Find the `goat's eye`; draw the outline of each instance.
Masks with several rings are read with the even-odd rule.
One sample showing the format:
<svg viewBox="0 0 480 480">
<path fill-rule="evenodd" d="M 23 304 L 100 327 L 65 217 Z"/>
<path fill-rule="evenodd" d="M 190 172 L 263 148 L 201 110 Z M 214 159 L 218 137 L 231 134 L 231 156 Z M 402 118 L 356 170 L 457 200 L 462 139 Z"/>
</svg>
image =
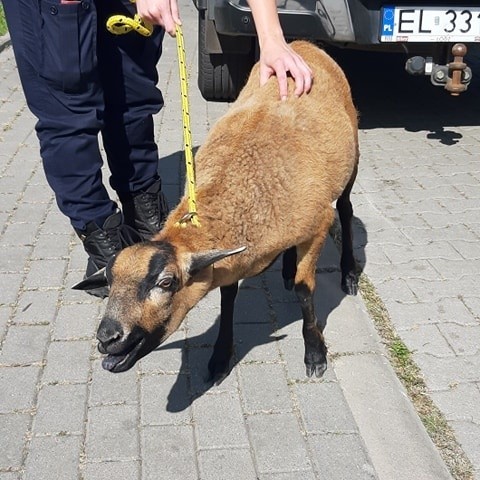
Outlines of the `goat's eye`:
<svg viewBox="0 0 480 480">
<path fill-rule="evenodd" d="M 174 282 L 174 281 L 173 277 L 164 277 L 166 278 L 159 279 L 156 285 L 158 287 L 163 289 L 167 289 L 171 288 Z"/>
</svg>

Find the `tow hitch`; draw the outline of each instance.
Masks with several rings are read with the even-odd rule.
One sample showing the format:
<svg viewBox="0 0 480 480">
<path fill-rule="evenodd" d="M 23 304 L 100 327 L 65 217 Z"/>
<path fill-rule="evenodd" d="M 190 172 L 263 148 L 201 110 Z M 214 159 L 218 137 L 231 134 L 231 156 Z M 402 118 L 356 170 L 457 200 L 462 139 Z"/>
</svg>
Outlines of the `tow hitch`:
<svg viewBox="0 0 480 480">
<path fill-rule="evenodd" d="M 414 56 L 407 60 L 405 68 L 407 72 L 413 75 L 429 75 L 432 83 L 437 86 L 442 86 L 455 97 L 467 89 L 472 77 L 472 71 L 463 60 L 467 53 L 467 48 L 463 43 L 458 43 L 452 46 L 451 52 L 453 56 L 453 61 L 445 64 L 434 63 L 433 58 L 429 57 Z"/>
</svg>

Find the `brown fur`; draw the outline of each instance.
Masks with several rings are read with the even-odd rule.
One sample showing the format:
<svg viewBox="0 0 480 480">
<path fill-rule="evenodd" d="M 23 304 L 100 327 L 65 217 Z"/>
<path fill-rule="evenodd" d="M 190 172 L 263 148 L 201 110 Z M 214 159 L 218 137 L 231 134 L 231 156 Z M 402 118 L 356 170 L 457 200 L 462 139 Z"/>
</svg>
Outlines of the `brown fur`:
<svg viewBox="0 0 480 480">
<path fill-rule="evenodd" d="M 331 204 L 342 192 L 351 177 L 358 158 L 357 127 L 357 113 L 351 101 L 349 86 L 341 70 L 326 53 L 306 42 L 293 42 L 293 48 L 303 56 L 314 72 L 314 83 L 310 94 L 295 98 L 291 93 L 287 101 L 279 101 L 276 79 L 272 78 L 263 88 L 259 88 L 259 74 L 258 65 L 254 67 L 249 80 L 236 102 L 213 128 L 196 156 L 197 208 L 202 227 L 197 231 L 193 225 L 181 230 L 175 224 L 188 210 L 185 197 L 170 216 L 164 228 L 156 238 L 165 239 L 176 245 L 184 245 L 192 251 L 247 246 L 247 252 L 220 261 L 214 270 L 211 288 L 229 284 L 242 278 L 256 275 L 266 267 L 283 251 L 289 247 L 307 242 L 324 232 L 333 217 L 325 212 L 331 211 Z M 293 81 L 289 87 L 293 92 Z"/>
<path fill-rule="evenodd" d="M 259 274 L 281 253 L 293 246 L 297 246 L 297 266 L 295 285 L 304 285 L 309 296 L 315 287 L 315 267 L 318 256 L 334 217 L 332 204 L 353 181 L 358 160 L 357 114 L 351 100 L 350 89 L 342 71 L 325 52 L 306 42 L 295 42 L 291 45 L 307 62 L 313 70 L 314 80 L 311 92 L 295 99 L 291 80 L 288 100 L 280 101 L 276 77 L 272 77 L 265 86 L 259 88 L 259 67 L 255 66 L 247 84 L 236 101 L 212 129 L 196 156 L 196 183 L 198 212 L 201 228 L 188 224 L 182 229 L 176 224 L 188 211 L 187 199 L 183 198 L 178 206 L 170 215 L 164 227 L 152 240 L 175 246 L 175 261 L 167 266 L 181 281 L 177 292 L 163 292 L 154 288 L 141 306 L 135 297 L 137 287 L 147 273 L 150 261 L 157 251 L 156 243 L 145 243 L 125 249 L 118 255 L 112 270 L 114 279 L 105 317 L 121 322 L 126 335 L 137 325 L 150 334 L 160 325 L 164 327 L 158 344 L 178 328 L 188 311 L 212 289 L 233 284 L 241 279 Z M 219 249 L 230 249 L 245 246 L 244 252 L 225 258 L 190 277 L 188 272 L 193 253 Z M 308 321 L 312 321 L 308 299 L 305 305 Z M 320 343 L 324 343 L 320 330 L 315 330 Z"/>
</svg>

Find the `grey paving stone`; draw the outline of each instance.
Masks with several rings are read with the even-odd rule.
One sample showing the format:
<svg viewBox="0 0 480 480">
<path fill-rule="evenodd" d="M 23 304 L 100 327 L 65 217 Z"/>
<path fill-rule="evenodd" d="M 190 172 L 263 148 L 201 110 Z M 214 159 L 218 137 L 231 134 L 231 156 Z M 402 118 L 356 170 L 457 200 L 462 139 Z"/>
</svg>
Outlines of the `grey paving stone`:
<svg viewBox="0 0 480 480">
<path fill-rule="evenodd" d="M 34 224 L 38 227 L 41 223 L 46 213 L 47 208 L 47 204 L 35 203 L 28 203 L 21 201 L 17 203 L 16 208 L 13 214 L 11 221 L 15 223 L 29 223 Z"/>
<path fill-rule="evenodd" d="M 313 470 L 301 470 L 303 471 L 298 471 L 278 473 L 266 474 L 261 474 L 258 478 L 261 480 L 313 480 L 319 478 L 315 474 Z"/>
<path fill-rule="evenodd" d="M 337 382 L 323 382 L 321 383 L 312 383 L 296 384 L 294 387 L 305 429 L 308 434 L 315 433 L 330 433 L 334 434 L 347 433 L 357 433 L 358 431 L 355 422 L 340 386 Z"/>
<path fill-rule="evenodd" d="M 89 374 L 89 359 L 91 347 L 91 341 L 60 341 L 51 343 L 47 353 L 44 374 L 41 381 L 45 383 L 62 382 L 87 382 Z"/>
<path fill-rule="evenodd" d="M 300 306 L 297 302 L 287 302 L 289 303 L 276 302 L 271 305 L 275 315 L 275 326 L 277 329 L 277 335 L 286 335 L 290 338 L 302 338 L 302 325 L 303 321 Z"/>
<path fill-rule="evenodd" d="M 239 396 L 239 393 L 226 392 L 216 394 L 206 394 L 196 399 L 193 404 L 193 417 L 195 421 L 196 435 L 198 449 L 209 449 L 214 448 L 218 449 L 235 448 L 248 448 L 249 444 Z"/>
<path fill-rule="evenodd" d="M 429 372 L 429 375 L 425 378 L 427 386 L 431 390 L 444 390 L 455 384 L 459 383 L 476 381 L 480 364 L 480 359 L 477 355 L 473 356 L 466 356 L 447 358 L 438 358 L 423 354 L 414 354 L 414 360 L 421 369 Z"/>
<path fill-rule="evenodd" d="M 140 381 L 141 421 L 143 425 L 163 425 L 190 424 L 192 421 L 192 415 L 190 407 L 190 401 L 188 385 L 188 379 L 186 375 L 163 375 L 157 375 L 143 376 Z"/>
<path fill-rule="evenodd" d="M 235 353 L 238 360 L 243 363 L 256 362 L 279 362 L 278 338 L 273 332 L 273 325 L 269 324 L 255 324 L 245 325 L 235 325 L 234 332 Z"/>
<path fill-rule="evenodd" d="M 142 475 L 142 480 L 197 480 L 198 476 L 193 438 L 193 426 L 155 426 L 143 428 L 141 434 L 142 438 L 141 443 L 143 464 Z"/>
<path fill-rule="evenodd" d="M 213 387 L 207 380 L 209 375 L 208 370 L 208 362 L 212 354 L 212 348 L 188 348 L 187 355 L 188 360 L 190 377 L 190 385 L 191 391 L 194 396 L 201 394 L 211 389 L 217 392 L 224 391 L 238 391 L 239 385 L 233 370 L 220 385 Z M 231 365 L 233 366 L 234 362 L 232 361 Z"/>
<path fill-rule="evenodd" d="M 402 279 L 394 279 L 375 285 L 377 292 L 381 298 L 388 299 L 392 301 L 404 303 L 416 303 L 418 299 L 413 292 L 414 287 L 410 287 L 410 284 L 414 281 L 410 280 L 408 283 Z M 424 301 L 430 301 L 433 297 L 433 292 L 429 291 L 426 299 L 421 299 Z"/>
<path fill-rule="evenodd" d="M 106 404 L 114 404 L 133 403 L 138 401 L 138 391 L 137 368 L 134 367 L 127 371 L 120 374 L 114 374 L 103 369 L 101 365 L 101 360 L 95 360 L 92 365 L 92 378 L 90 386 L 89 406 L 96 406 Z"/>
<path fill-rule="evenodd" d="M 59 292 L 54 290 L 43 291 L 37 290 L 39 291 L 27 291 L 21 292 L 18 301 L 18 307 L 13 318 L 13 322 L 17 324 L 47 324 L 52 322 L 55 317 L 57 308 L 57 303 L 59 299 Z"/>
<path fill-rule="evenodd" d="M 39 233 L 49 235 L 53 233 L 56 234 L 73 234 L 72 228 L 67 218 L 62 214 L 55 208 L 50 208 L 47 212 L 46 216 L 42 224 Z"/>
<path fill-rule="evenodd" d="M 464 301 L 457 298 L 444 298 L 434 302 L 414 303 L 410 304 L 391 302 L 388 303 L 388 311 L 391 317 L 395 319 L 397 331 L 402 331 L 416 328 L 420 325 L 441 323 L 448 322 L 457 322 L 461 324 L 465 323 L 472 325 L 471 315 L 466 308 Z"/>
<path fill-rule="evenodd" d="M 24 278 L 24 274 L 0 273 L 0 290 L 2 294 L 1 304 L 6 305 L 11 304 L 15 302 L 17 298 L 19 290 Z"/>
<path fill-rule="evenodd" d="M 324 331 L 324 335 L 331 354 L 342 354 L 350 352 L 356 353 L 361 352 L 380 352 L 381 348 L 378 335 L 372 323 L 368 321 L 357 321 L 361 318 L 366 318 L 367 315 L 364 306 L 360 303 L 356 297 L 349 296 L 345 296 L 337 307 L 328 313 L 326 327 Z M 321 291 L 326 292 L 322 287 Z M 348 335 L 344 334 L 348 331 Z"/>
<path fill-rule="evenodd" d="M 30 326 L 11 325 L 8 330 L 0 356 L 0 363 L 4 365 L 27 364 L 37 362 L 42 362 L 49 338 L 49 327 L 41 325 L 28 325 Z"/>
<path fill-rule="evenodd" d="M 119 462 L 105 462 L 87 463 L 81 470 L 82 480 L 96 480 L 121 479 L 136 480 L 140 478 L 140 461 L 123 461 Z"/>
<path fill-rule="evenodd" d="M 137 428 L 138 424 L 138 405 L 113 405 L 109 406 L 104 406 L 92 407 L 88 409 L 86 444 L 85 449 L 87 462 L 126 460 L 125 459 L 133 460 L 139 458 L 139 441 Z"/>
<path fill-rule="evenodd" d="M 35 437 L 32 439 L 25 466 L 25 477 L 37 480 L 49 480 L 56 478 L 67 480 L 78 480 L 78 463 L 80 455 L 81 445 L 81 437 L 77 436 L 56 436 L 48 437 Z"/>
<path fill-rule="evenodd" d="M 18 193 L 10 193 L 4 192 L 6 193 L 2 193 L 0 197 L 2 205 L 1 210 L 3 212 L 10 212 L 15 206 L 18 200 Z M 2 244 L 4 243 L 2 238 Z M 3 148 L 3 143 L 2 146 Z"/>
<path fill-rule="evenodd" d="M 30 269 L 25 280 L 25 288 L 30 289 L 42 288 L 57 287 L 63 284 L 63 280 L 65 275 L 65 271 L 67 263 L 67 259 L 49 259 L 47 260 L 33 260 L 30 264 Z"/>
<path fill-rule="evenodd" d="M 51 202 L 53 198 L 53 194 L 51 190 L 43 185 L 27 185 L 24 192 L 23 199 L 24 202 L 29 202 L 37 204 L 38 203 L 47 203 L 47 204 Z"/>
<path fill-rule="evenodd" d="M 20 468 L 22 464 L 23 452 L 31 419 L 29 414 L 0 414 L 0 469 L 5 470 L 15 468 Z"/>
<path fill-rule="evenodd" d="M 82 339 L 94 339 L 96 332 L 96 328 L 100 318 L 99 304 L 72 304 L 70 305 L 61 305 L 56 316 L 54 325 L 52 339 L 57 340 Z"/>
<path fill-rule="evenodd" d="M 462 258 L 459 252 L 449 242 L 442 239 L 442 240 L 435 242 L 435 247 L 433 250 L 432 246 L 427 244 L 423 245 L 397 246 L 389 246 L 387 251 L 384 250 L 386 255 L 393 264 L 408 262 L 415 259 L 419 259 L 426 260 L 434 258 L 439 258 L 451 260 L 459 260 Z"/>
<path fill-rule="evenodd" d="M 255 480 L 258 478 L 255 472 L 251 454 L 248 449 L 216 449 L 214 450 L 204 450 L 199 452 L 198 456 L 199 462 L 200 478 L 203 480 L 218 480 L 222 479 L 237 480 Z"/>
<path fill-rule="evenodd" d="M 35 259 L 42 259 L 65 258 L 69 253 L 69 243 L 70 233 L 64 233 L 62 234 L 58 232 L 54 234 L 42 234 L 38 237 L 32 257 Z"/>
<path fill-rule="evenodd" d="M 186 373 L 188 369 L 186 362 L 186 347 L 185 343 L 186 333 L 186 328 L 181 328 L 169 337 L 167 341 L 139 361 L 140 372 L 145 373 L 161 373 L 176 374 L 181 372 Z"/>
<path fill-rule="evenodd" d="M 280 364 L 242 364 L 239 369 L 240 375 L 240 383 L 243 394 L 245 411 L 249 413 L 262 412 L 291 412 L 293 407 L 291 400 L 290 393 L 286 381 L 285 367 Z"/>
<path fill-rule="evenodd" d="M 234 321 L 236 324 L 243 323 L 269 323 L 271 320 L 268 311 L 268 302 L 264 291 L 255 289 L 241 289 L 237 297 L 235 305 Z"/>
<path fill-rule="evenodd" d="M 297 418 L 292 413 L 282 413 L 278 414 L 260 414 L 247 417 L 247 425 L 249 429 L 251 442 L 253 447 L 254 454 L 259 473 L 268 473 L 283 472 L 295 470 L 309 470 L 311 467 L 305 443 L 300 432 Z"/>
<path fill-rule="evenodd" d="M 87 388 L 86 384 L 78 384 L 74 385 L 46 385 L 41 388 L 38 395 L 37 410 L 33 425 L 33 434 L 76 434 L 81 435 L 83 432 L 85 416 L 85 407 L 87 395 Z"/>
<path fill-rule="evenodd" d="M 461 299 L 462 303 L 469 309 L 470 313 L 474 315 L 477 321 L 480 320 L 480 297 L 475 297 L 463 296 Z"/>
<path fill-rule="evenodd" d="M 13 309 L 11 307 L 5 306 L 0 306 L 0 343 L 3 342 L 4 337 L 6 333 L 7 325 L 11 318 Z"/>
<path fill-rule="evenodd" d="M 480 325 L 473 325 L 469 326 L 465 325 L 460 325 L 452 323 L 445 323 L 440 325 L 439 324 L 439 329 L 445 337 L 457 355 L 478 355 L 480 352 Z M 475 321 L 472 315 L 471 322 Z"/>
<path fill-rule="evenodd" d="M 402 394 L 403 388 L 387 360 L 382 355 L 364 355 L 342 356 L 335 359 L 334 368 L 362 439 L 368 447 L 368 454 L 379 477 L 384 479 L 408 477 L 413 470 L 418 477 L 427 480 L 452 479 L 445 465 L 440 459 L 438 451 L 432 443 L 406 394 Z M 398 456 L 401 450 L 402 456 Z"/>
<path fill-rule="evenodd" d="M 34 245 L 37 234 L 38 228 L 37 224 L 29 223 L 23 223 L 19 224 L 8 224 L 0 240 L 0 245 L 2 246 L 6 245 L 23 246 L 30 246 Z"/>
<path fill-rule="evenodd" d="M 35 366 L 28 366 L 24 367 L 6 367 L 0 368 L 0 385 L 4 386 L 0 390 L 0 413 L 7 413 L 11 412 L 31 409 L 35 405 L 36 387 L 41 367 Z"/>
<path fill-rule="evenodd" d="M 477 475 L 476 479 L 480 470 L 480 427 L 477 423 L 469 422 L 463 422 L 453 421 L 452 424 L 457 438 L 469 459 L 471 460 Z"/>
<path fill-rule="evenodd" d="M 5 273 L 23 273 L 26 267 L 26 263 L 32 249 L 30 246 L 24 246 L 8 245 L 2 248 L 2 257 L 0 263 L 1 267 L 1 271 Z"/>
<path fill-rule="evenodd" d="M 355 434 L 328 434 L 326 435 L 309 435 L 307 440 L 313 453 L 313 457 L 317 471 L 321 472 L 321 478 L 332 480 L 356 479 L 369 480 L 373 480 L 378 478 L 359 435 Z"/>
<path fill-rule="evenodd" d="M 18 473 L 14 472 L 0 472 L 0 480 L 21 480 L 21 474 L 19 471 Z"/>
<path fill-rule="evenodd" d="M 478 250 L 478 242 L 474 241 L 467 241 L 458 239 L 454 241 L 456 242 L 452 242 L 452 246 L 463 258 L 467 260 L 476 259 L 480 258 L 480 254 Z"/>
<path fill-rule="evenodd" d="M 281 342 L 279 345 L 282 353 L 282 357 L 285 363 L 287 378 L 289 382 L 293 382 L 297 381 L 304 382 L 307 378 L 306 373 L 306 369 L 304 361 L 304 352 L 305 348 L 303 339 L 290 339 L 287 341 Z M 322 379 L 313 381 L 332 380 L 333 371 L 331 368 L 331 363 L 327 356 L 327 369 Z"/>
<path fill-rule="evenodd" d="M 409 330 L 402 330 L 402 339 L 410 351 L 427 354 L 439 357 L 452 357 L 455 353 L 451 346 L 447 341 L 441 331 L 441 327 L 437 324 L 431 324 L 429 325 L 421 325 Z"/>
<path fill-rule="evenodd" d="M 447 420 L 463 422 L 470 422 L 476 424 L 480 424 L 480 411 L 478 407 L 480 400 L 480 388 L 478 384 L 472 383 L 457 383 L 452 385 L 446 390 L 430 392 L 431 397 L 435 404 L 441 409 Z"/>
</svg>

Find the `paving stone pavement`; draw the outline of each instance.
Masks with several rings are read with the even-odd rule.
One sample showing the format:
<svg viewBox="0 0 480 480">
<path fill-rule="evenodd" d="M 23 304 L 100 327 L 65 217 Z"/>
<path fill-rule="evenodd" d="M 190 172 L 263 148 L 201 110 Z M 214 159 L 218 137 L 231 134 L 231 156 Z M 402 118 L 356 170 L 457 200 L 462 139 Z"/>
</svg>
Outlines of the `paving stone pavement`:
<svg viewBox="0 0 480 480">
<path fill-rule="evenodd" d="M 318 265 L 317 313 L 328 318 L 326 336 L 330 351 L 330 366 L 323 380 L 307 380 L 304 375 L 300 312 L 294 296 L 283 290 L 278 264 L 263 275 L 242 283 L 237 305 L 235 325 L 235 365 L 229 377 L 218 387 L 207 386 L 203 379 L 218 325 L 219 293 L 213 291 L 191 313 L 176 334 L 126 373 L 115 375 L 103 370 L 94 335 L 105 303 L 68 287 L 83 277 L 86 257 L 67 220 L 59 213 L 44 177 L 34 130 L 35 120 L 25 105 L 11 48 L 7 46 L 0 54 L 0 342 L 0 480 L 195 479 L 233 480 L 346 479 L 446 479 L 451 478 L 387 361 L 382 344 L 360 298 L 345 298 L 339 287 L 338 254 L 330 240 Z M 480 140 L 480 129 L 474 124 L 445 130 L 441 119 L 426 129 L 422 118 L 410 130 L 403 128 L 398 110 L 383 127 L 380 114 L 367 101 L 361 134 L 362 168 L 355 191 L 357 255 L 385 301 L 395 323 L 422 368 L 435 401 L 443 409 L 475 466 L 479 465 L 478 371 L 479 298 L 472 288 L 473 270 L 478 264 L 479 169 L 474 156 Z M 156 120 L 156 136 L 162 157 L 159 168 L 172 206 L 183 190 L 180 96 L 174 40 L 167 39 L 160 67 L 160 85 L 168 102 Z M 228 106 L 203 101 L 196 88 L 196 20 L 191 1 L 180 1 L 191 80 L 190 102 L 194 145 L 200 145 L 207 131 Z"/>
</svg>

